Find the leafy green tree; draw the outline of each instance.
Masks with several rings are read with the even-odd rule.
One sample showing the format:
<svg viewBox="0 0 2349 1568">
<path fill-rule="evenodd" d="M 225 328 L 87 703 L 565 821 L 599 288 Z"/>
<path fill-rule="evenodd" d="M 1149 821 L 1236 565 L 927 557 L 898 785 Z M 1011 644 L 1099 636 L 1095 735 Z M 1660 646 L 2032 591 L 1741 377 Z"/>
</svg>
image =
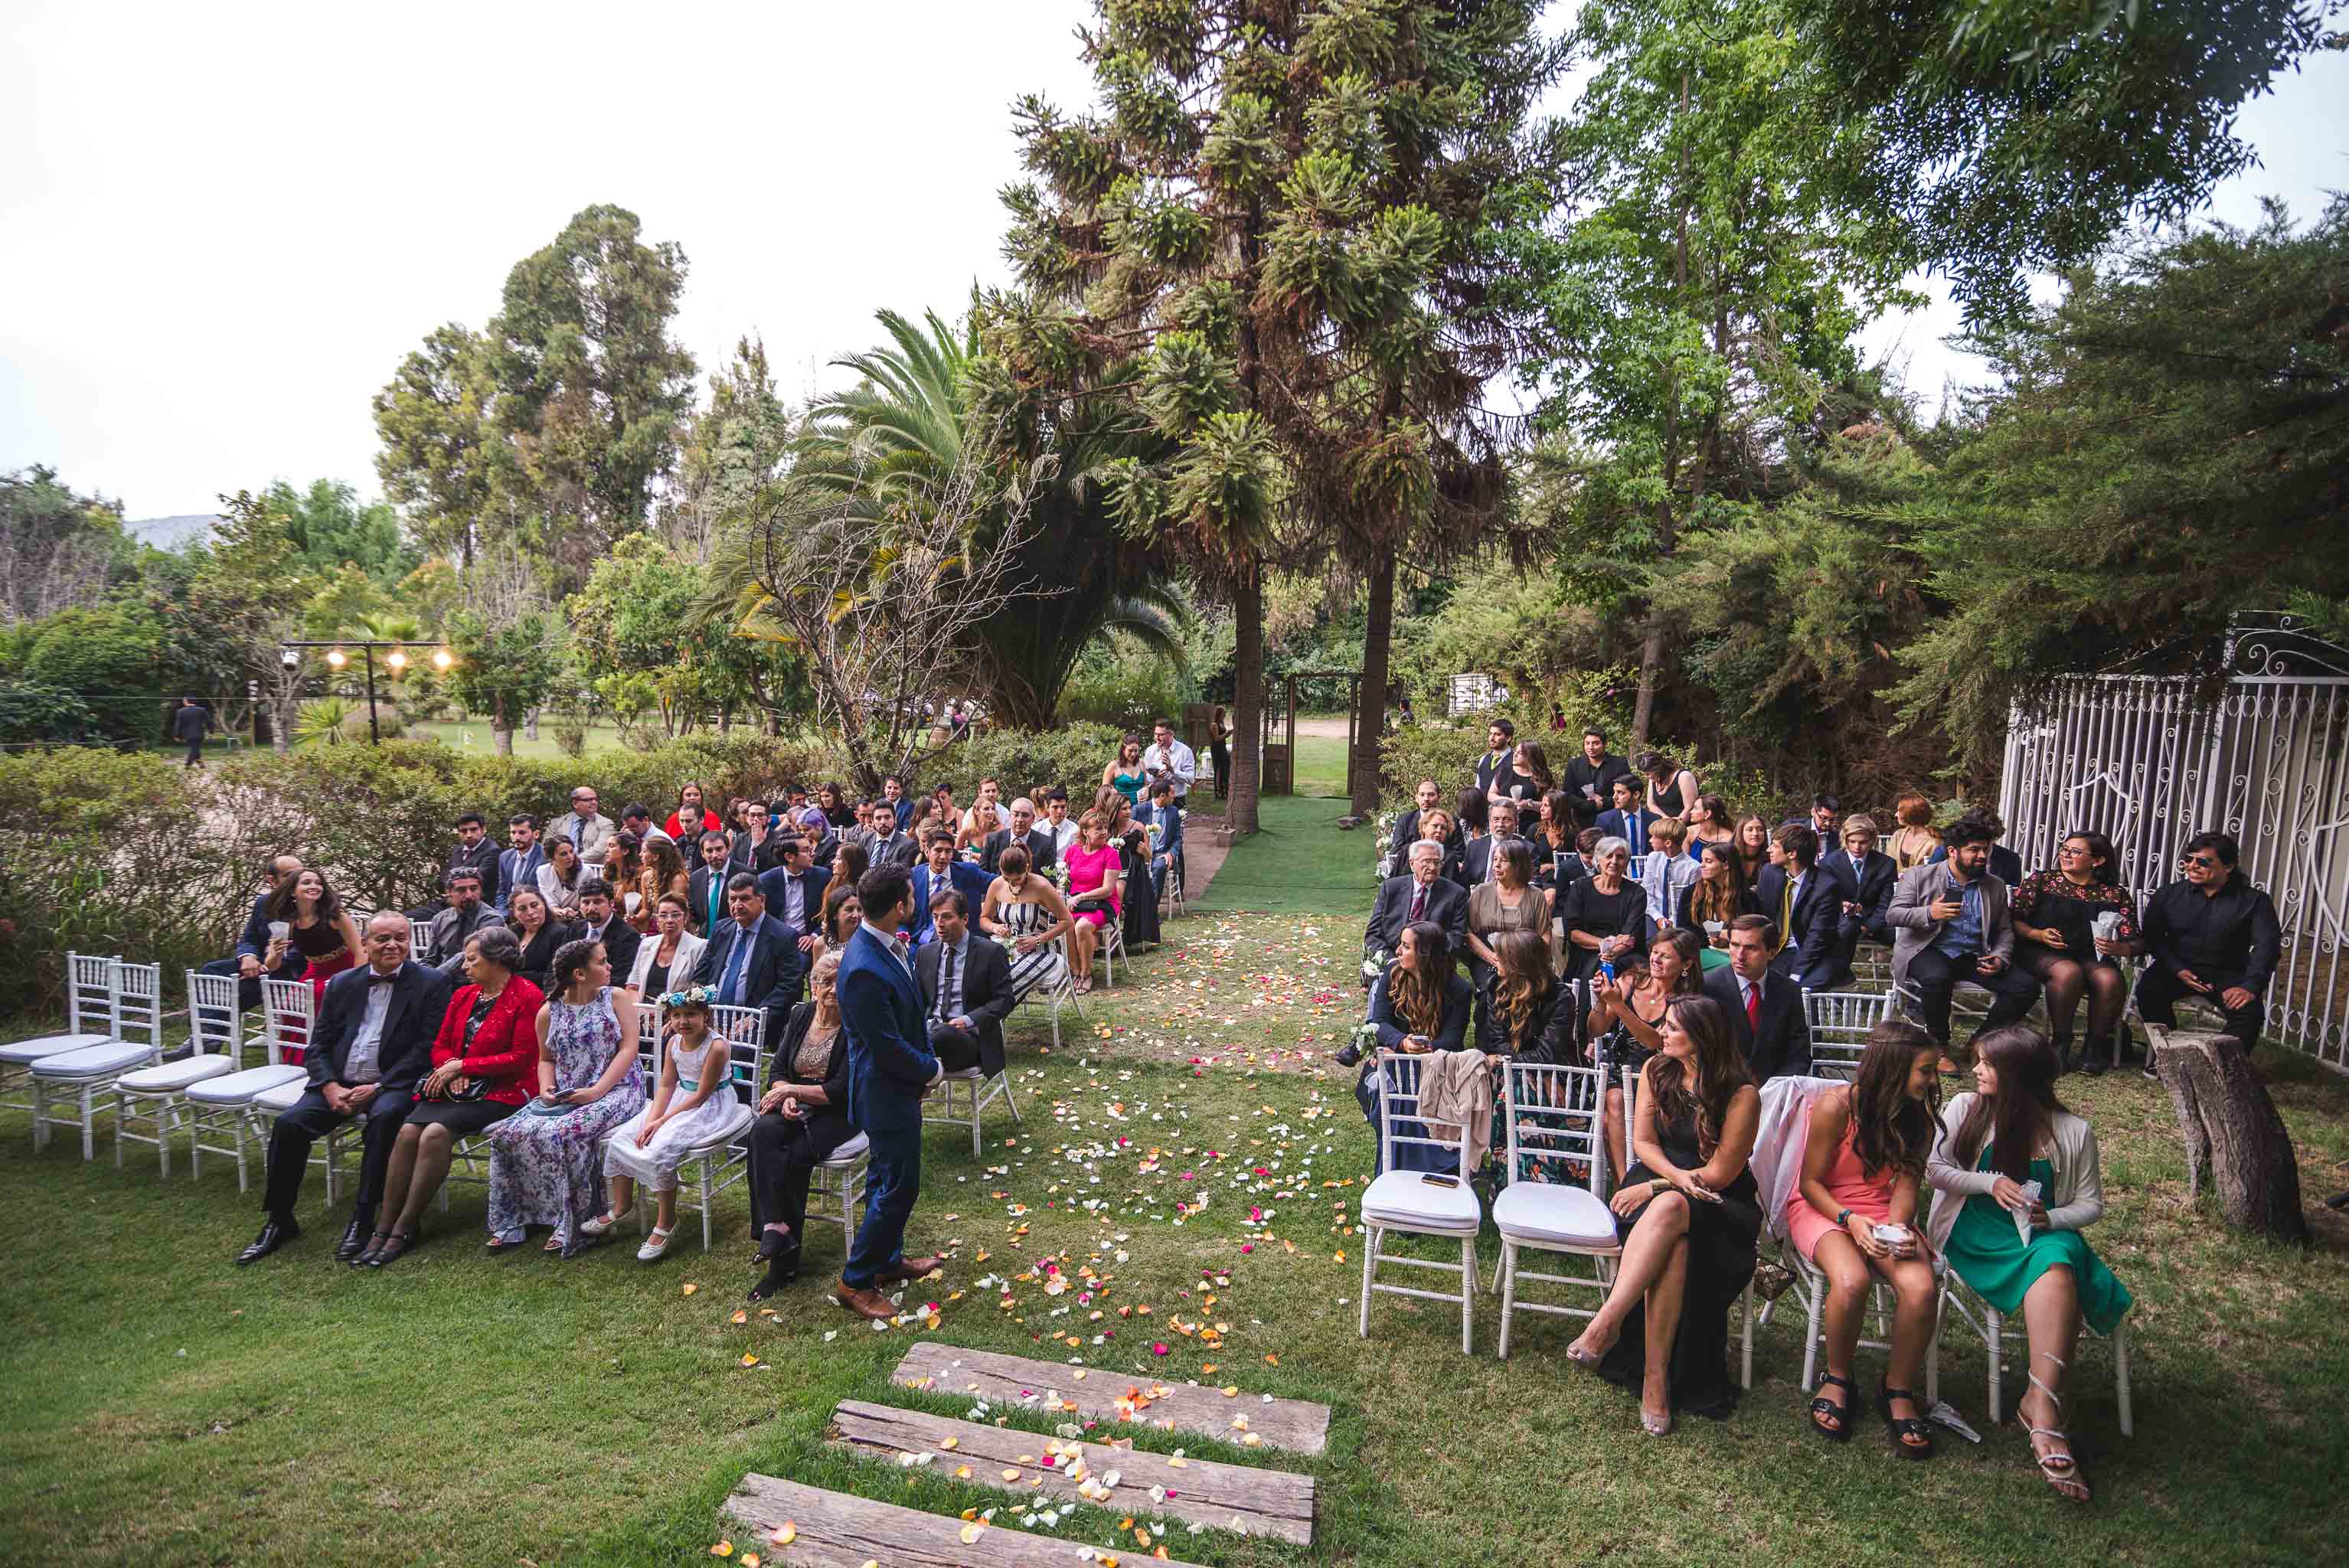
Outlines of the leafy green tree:
<svg viewBox="0 0 2349 1568">
<path fill-rule="evenodd" d="M 546 520 L 546 545 L 568 579 L 576 582 L 616 538 L 645 523 L 654 480 L 675 459 L 679 423 L 693 403 L 694 360 L 668 334 L 687 271 L 683 251 L 674 243 L 643 244 L 636 215 L 618 207 L 597 204 L 577 212 L 553 242 L 516 263 L 506 280 L 501 314 L 489 328 L 490 358 L 500 393 L 494 407 L 494 426 L 510 439 L 533 510 Z"/>
<path fill-rule="evenodd" d="M 2216 184 L 2255 165 L 2255 150 L 2235 131 L 2236 111 L 2315 48 L 2342 46 L 2324 23 L 2344 8 L 2337 0 L 1792 0 L 1791 13 L 1805 56 L 1816 66 L 1799 85 L 1815 114 L 1867 127 L 1870 153 L 1842 166 L 1868 203 L 1896 211 L 1973 314 L 2015 315 L 2027 306 L 2027 274 L 2080 263 L 2129 222 L 2178 223 L 2200 208 Z"/>
<path fill-rule="evenodd" d="M 514 729 L 527 711 L 541 705 L 554 689 L 562 666 L 561 629 L 554 615 L 542 609 L 529 609 L 504 618 L 479 608 L 453 612 L 447 624 L 455 663 L 446 681 L 465 707 L 490 718 L 496 753 L 504 757 L 512 755 Z"/>
<path fill-rule="evenodd" d="M 1644 600 L 1645 573 L 1671 556 L 1690 531 L 1723 521 L 1782 481 L 1787 445 L 1803 442 L 1831 387 L 1857 374 L 1851 336 L 1872 311 L 1910 299 L 1898 288 L 1909 259 L 1900 226 L 1887 213 L 1849 201 L 1834 170 L 1870 154 L 1865 131 L 1806 110 L 1814 69 L 1788 25 L 1783 0 L 1596 0 L 1583 8 L 1572 42 L 1596 69 L 1562 134 L 1569 217 L 1523 248 L 1547 315 L 1546 342 L 1526 368 L 1550 390 L 1541 418 L 1574 454 L 1552 464 L 1553 494 L 1564 535 L 1563 569 L 1575 596 L 1608 616 L 1641 625 L 1634 739 L 1649 736 L 1671 630 Z"/>
<path fill-rule="evenodd" d="M 352 486 L 341 481 L 320 479 L 300 492 L 284 480 L 276 481 L 264 495 L 264 503 L 286 519 L 288 533 L 310 570 L 331 573 L 348 564 L 377 583 L 388 589 L 419 563 L 419 558 L 403 539 L 397 511 L 388 501 L 359 502 Z"/>
<path fill-rule="evenodd" d="M 2210 669 L 2238 612 L 2289 605 L 2315 608 L 2349 602 L 2349 351 L 2341 301 L 2349 298 L 2349 199 L 2336 198 L 2316 222 L 2297 231 L 2278 205 L 2250 232 L 2221 226 L 2127 250 L 2101 270 L 2075 273 L 2064 301 L 1980 338 L 2005 382 L 1974 402 L 1933 494 L 1893 514 L 1914 536 L 1939 612 L 1899 652 L 1909 672 L 1893 693 L 1910 719 L 1941 726 L 1978 769 L 1994 766 L 2012 703 L 2033 697 L 2052 677 L 2136 659 L 2149 667 Z"/>
<path fill-rule="evenodd" d="M 33 633 L 23 673 L 31 681 L 78 700 L 97 714 L 101 732 L 111 738 L 142 742 L 159 738 L 171 673 L 164 665 L 162 628 L 139 606 L 111 605 L 65 610 L 42 620 Z"/>
<path fill-rule="evenodd" d="M 512 451 L 491 421 L 497 391 L 489 343 L 480 335 L 454 322 L 433 330 L 373 399 L 374 418 L 381 446 L 376 467 L 388 498 L 404 508 L 418 542 L 429 552 L 454 556 L 462 569 L 485 544 L 510 538 L 518 524 L 512 495 L 520 486 Z"/>
<path fill-rule="evenodd" d="M 783 465 L 794 434 L 793 418 L 778 394 L 763 343 L 753 336 L 739 339 L 731 362 L 709 378 L 709 403 L 690 414 L 683 426 L 675 478 L 662 506 L 662 531 L 694 561 L 708 565 L 724 552 L 726 521 L 744 512 L 760 488 L 771 480 Z"/>
</svg>

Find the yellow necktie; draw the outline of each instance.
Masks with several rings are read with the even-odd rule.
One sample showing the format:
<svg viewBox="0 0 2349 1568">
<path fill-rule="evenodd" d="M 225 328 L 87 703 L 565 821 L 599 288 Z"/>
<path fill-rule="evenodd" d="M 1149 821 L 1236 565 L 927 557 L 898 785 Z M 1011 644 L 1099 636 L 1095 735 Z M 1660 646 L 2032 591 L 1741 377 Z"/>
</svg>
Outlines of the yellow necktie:
<svg viewBox="0 0 2349 1568">
<path fill-rule="evenodd" d="M 1782 896 L 1782 916 L 1780 923 L 1781 950 L 1791 941 L 1791 914 L 1795 888 L 1795 882 L 1789 877 Z"/>
</svg>

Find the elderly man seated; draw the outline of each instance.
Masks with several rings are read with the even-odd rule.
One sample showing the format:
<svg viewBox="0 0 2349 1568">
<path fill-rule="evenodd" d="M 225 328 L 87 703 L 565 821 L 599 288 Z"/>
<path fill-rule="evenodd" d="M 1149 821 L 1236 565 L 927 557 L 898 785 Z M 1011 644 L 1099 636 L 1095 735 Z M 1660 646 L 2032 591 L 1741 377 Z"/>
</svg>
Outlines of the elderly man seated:
<svg viewBox="0 0 2349 1568">
<path fill-rule="evenodd" d="M 982 847 L 981 866 L 990 876 L 999 874 L 1002 851 L 1017 842 L 1027 847 L 1031 869 L 1049 871 L 1057 861 L 1057 843 L 1052 833 L 1038 825 L 1036 807 L 1028 797 L 1020 797 L 1012 801 L 1009 808 L 1009 826 L 988 835 Z"/>
</svg>

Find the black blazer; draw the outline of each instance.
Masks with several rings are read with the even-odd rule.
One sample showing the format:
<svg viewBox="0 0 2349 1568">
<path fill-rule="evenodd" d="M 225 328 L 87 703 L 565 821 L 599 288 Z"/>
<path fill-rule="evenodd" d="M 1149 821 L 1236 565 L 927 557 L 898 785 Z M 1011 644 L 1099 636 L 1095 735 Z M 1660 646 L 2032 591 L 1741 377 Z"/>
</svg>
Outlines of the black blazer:
<svg viewBox="0 0 2349 1568">
<path fill-rule="evenodd" d="M 626 976 L 632 972 L 643 937 L 616 913 L 606 923 L 600 933 L 594 932 L 583 922 L 571 925 L 571 939 L 593 936 L 603 943 L 617 984 L 624 984 Z M 551 996 L 556 994 L 549 988 L 546 993 Z"/>
<path fill-rule="evenodd" d="M 1032 827 L 1021 841 L 1029 853 L 1031 871 L 1050 870 L 1056 862 L 1056 846 L 1052 834 Z M 990 875 L 999 874 L 1001 853 L 1013 841 L 1012 831 L 1008 826 L 987 836 L 982 845 L 981 866 Z"/>
<path fill-rule="evenodd" d="M 1702 992 L 1722 1005 L 1728 1015 L 1733 1035 L 1758 1084 L 1781 1076 L 1807 1076 L 1811 1070 L 1811 1040 L 1800 989 L 1793 979 L 1775 972 L 1765 975 L 1762 986 L 1759 1028 L 1750 1022 L 1742 1000 L 1741 988 L 1733 968 L 1725 965 L 1705 975 Z"/>
<path fill-rule="evenodd" d="M 812 1024 L 819 1006 L 813 999 L 799 1003 L 789 1014 L 771 1058 L 767 1089 L 781 1084 L 804 1085 L 820 1084 L 826 1095 L 826 1107 L 814 1112 L 819 1117 L 829 1111 L 846 1122 L 849 1090 L 849 1045 L 844 1026 L 835 1034 L 823 1078 L 810 1080 L 794 1070 L 792 1063 Z"/>
<path fill-rule="evenodd" d="M 1778 973 L 1806 977 L 1816 986 L 1836 976 L 1842 965 L 1844 922 L 1842 884 L 1837 878 L 1816 867 L 1805 881 L 1781 938 L 1784 944 L 1772 966 Z M 1765 917 L 1777 922 L 1788 878 L 1782 867 L 1765 867 L 1754 891 L 1754 899 Z"/>
<path fill-rule="evenodd" d="M 494 906 L 499 893 L 502 852 L 504 847 L 486 834 L 471 847 L 460 843 L 453 845 L 449 853 L 444 870 L 451 872 L 461 867 L 476 871 L 481 880 L 482 906 Z"/>
<path fill-rule="evenodd" d="M 1005 1053 L 1002 1022 L 1019 1000 L 1011 989 L 1009 957 L 1002 946 L 973 929 L 967 940 L 967 965 L 962 975 L 962 1014 L 972 1019 L 978 1042 L 980 1070 L 990 1078 L 1005 1070 Z M 916 976 L 922 989 L 926 1019 L 931 1016 L 936 1003 L 943 960 L 941 944 L 934 940 L 916 948 L 914 956 Z"/>
<path fill-rule="evenodd" d="M 551 919 L 540 927 L 536 934 L 523 945 L 522 955 L 515 972 L 529 980 L 550 998 L 557 995 L 552 977 L 554 955 L 564 944 L 577 938 L 585 928 Z M 624 977 L 627 971 L 622 968 L 616 955 L 612 954 L 607 934 L 606 947 L 616 976 Z M 629 957 L 632 965 L 635 949 L 631 948 Z M 615 919 L 613 926 L 623 923 Z"/>
<path fill-rule="evenodd" d="M 1438 1031 L 1433 1038 L 1433 1048 L 1446 1050 L 1463 1049 L 1475 996 L 1474 987 L 1466 978 L 1455 973 L 1448 976 Z M 1400 1049 L 1411 1030 L 1396 1015 L 1389 996 L 1388 976 L 1382 975 L 1372 989 L 1368 1020 L 1376 1027 L 1379 1045 L 1386 1049 Z"/>
<path fill-rule="evenodd" d="M 438 969 L 411 961 L 404 963 L 392 984 L 378 1057 L 382 1094 L 410 1095 L 430 1065 L 430 1054 L 454 988 L 450 978 Z M 310 1088 L 318 1088 L 329 1082 L 343 1082 L 350 1047 L 365 1016 L 372 968 L 365 963 L 327 981 L 317 1025 L 304 1059 Z"/>
<path fill-rule="evenodd" d="M 802 892 L 802 919 L 799 923 L 802 931 L 814 929 L 821 922 L 823 901 L 829 880 L 829 870 L 820 871 L 812 866 L 796 876 Z M 792 874 L 778 865 L 763 872 L 759 879 L 761 894 L 771 913 L 788 922 L 786 893 Z"/>
<path fill-rule="evenodd" d="M 710 885 L 714 875 L 718 882 L 720 912 L 717 924 L 722 925 L 732 918 L 726 911 L 724 887 L 733 873 L 741 868 L 730 861 L 715 873 L 706 865 L 696 868 L 689 875 L 688 894 L 688 929 L 707 938 L 714 928 L 709 917 Z"/>
<path fill-rule="evenodd" d="M 1898 874 L 1897 863 L 1889 857 L 1873 850 L 1857 868 L 1846 850 L 1837 849 L 1821 857 L 1819 869 L 1837 880 L 1844 900 L 1862 905 L 1857 916 L 1846 916 L 1845 940 L 1848 947 L 1863 934 L 1889 945 L 1893 939 L 1887 914 Z"/>
<path fill-rule="evenodd" d="M 1517 1056 L 1528 1061 L 1562 1065 L 1584 1065 L 1588 1026 L 1580 986 L 1569 981 L 1557 980 L 1545 996 L 1537 998 L 1520 1037 L 1513 1039 L 1506 1029 L 1496 1004 L 1488 1002 L 1481 1007 L 1477 1022 L 1477 1047 L 1489 1054 Z"/>
<path fill-rule="evenodd" d="M 1408 918 L 1416 884 L 1410 875 L 1389 878 L 1382 883 L 1365 935 L 1370 947 L 1393 953 Z M 1466 893 L 1458 884 L 1440 876 L 1430 887 L 1424 918 L 1441 926 L 1445 932 L 1449 953 L 1455 956 L 1466 950 Z"/>
</svg>

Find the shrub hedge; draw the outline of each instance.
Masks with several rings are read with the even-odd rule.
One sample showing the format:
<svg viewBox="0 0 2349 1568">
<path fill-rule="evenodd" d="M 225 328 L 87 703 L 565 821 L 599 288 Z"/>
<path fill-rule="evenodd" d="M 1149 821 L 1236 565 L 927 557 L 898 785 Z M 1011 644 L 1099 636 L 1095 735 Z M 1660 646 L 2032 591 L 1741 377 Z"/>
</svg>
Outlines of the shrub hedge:
<svg viewBox="0 0 2349 1568">
<path fill-rule="evenodd" d="M 180 969 L 229 950 L 270 856 L 290 851 L 326 871 L 337 891 L 360 911 L 429 903 L 460 810 L 480 810 L 499 839 L 511 814 L 560 817 L 575 785 L 594 784 L 608 816 L 636 801 L 665 818 L 683 780 L 700 780 L 711 799 L 774 796 L 787 781 L 814 786 L 847 776 L 846 759 L 833 747 L 743 735 L 681 739 L 653 749 L 538 759 L 467 755 L 429 738 L 256 754 L 191 773 L 162 757 L 80 748 L 0 758 L 0 963 L 16 980 L 0 1008 L 54 1006 L 61 995 L 67 950 L 110 952 L 163 963 L 174 991 Z M 982 729 L 925 766 L 913 789 L 952 783 L 957 800 L 970 800 L 982 774 L 999 775 L 1006 799 L 1061 783 L 1076 801 L 1089 800 L 1120 734 L 1108 725 L 1081 724 L 1045 733 Z"/>
</svg>

